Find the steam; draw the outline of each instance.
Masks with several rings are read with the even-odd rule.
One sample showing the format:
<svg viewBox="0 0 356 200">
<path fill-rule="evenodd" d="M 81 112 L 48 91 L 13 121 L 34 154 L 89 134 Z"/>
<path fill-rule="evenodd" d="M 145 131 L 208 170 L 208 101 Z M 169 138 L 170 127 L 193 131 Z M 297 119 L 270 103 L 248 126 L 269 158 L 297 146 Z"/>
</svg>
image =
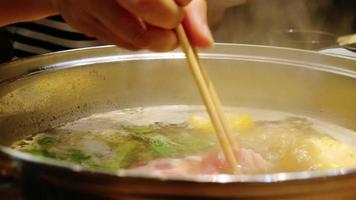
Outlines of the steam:
<svg viewBox="0 0 356 200">
<path fill-rule="evenodd" d="M 355 15 L 351 12 L 336 16 L 330 14 L 334 5 L 332 0 L 267 0 L 249 0 L 246 5 L 234 7 L 226 10 L 225 15 L 220 21 L 212 27 L 216 42 L 250 43 L 255 44 L 270 44 L 271 40 L 270 33 L 274 31 L 283 30 L 287 31 L 291 29 L 295 30 L 324 32 L 336 35 L 348 34 L 353 32 L 353 25 L 355 21 Z M 215 16 L 211 12 L 209 16 Z M 316 40 L 325 38 L 313 38 Z M 214 8 L 209 10 L 214 12 Z M 216 16 L 222 15 L 217 13 Z M 215 9 L 219 11 L 219 7 Z M 302 38 L 306 40 L 309 38 Z M 333 40 L 336 38 L 330 38 Z"/>
</svg>

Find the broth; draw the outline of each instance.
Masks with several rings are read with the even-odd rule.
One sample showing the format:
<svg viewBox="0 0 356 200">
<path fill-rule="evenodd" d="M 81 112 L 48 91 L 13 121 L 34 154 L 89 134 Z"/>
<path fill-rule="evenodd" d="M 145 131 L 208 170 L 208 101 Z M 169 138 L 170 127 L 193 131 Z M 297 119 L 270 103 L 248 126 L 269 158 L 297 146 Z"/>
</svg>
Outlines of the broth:
<svg viewBox="0 0 356 200">
<path fill-rule="evenodd" d="M 169 175 L 216 174 L 225 173 L 227 165 L 220 150 L 215 134 L 203 107 L 179 105 L 175 106 L 166 106 L 126 109 L 93 115 L 44 132 L 33 135 L 13 144 L 12 148 L 39 156 L 75 163 L 89 168 L 111 170 L 120 170 L 136 173 L 143 173 Z M 234 132 L 234 136 L 239 144 L 240 148 L 236 148 L 235 153 L 239 166 L 239 173 L 248 174 L 258 174 L 278 172 L 290 172 L 310 170 L 321 170 L 356 166 L 356 153 L 354 133 L 350 130 L 303 116 L 273 111 L 244 108 L 228 108 L 226 112 Z"/>
</svg>

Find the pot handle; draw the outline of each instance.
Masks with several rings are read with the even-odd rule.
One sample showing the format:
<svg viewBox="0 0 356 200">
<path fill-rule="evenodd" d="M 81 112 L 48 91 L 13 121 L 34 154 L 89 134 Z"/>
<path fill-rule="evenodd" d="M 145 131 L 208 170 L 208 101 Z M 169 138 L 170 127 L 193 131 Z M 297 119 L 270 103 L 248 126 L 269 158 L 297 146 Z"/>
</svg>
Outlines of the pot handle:
<svg viewBox="0 0 356 200">
<path fill-rule="evenodd" d="M 16 162 L 7 154 L 1 151 L 0 152 L 0 191 L 3 190 L 7 189 L 14 186 L 18 181 L 20 177 L 20 173 L 17 166 Z"/>
</svg>

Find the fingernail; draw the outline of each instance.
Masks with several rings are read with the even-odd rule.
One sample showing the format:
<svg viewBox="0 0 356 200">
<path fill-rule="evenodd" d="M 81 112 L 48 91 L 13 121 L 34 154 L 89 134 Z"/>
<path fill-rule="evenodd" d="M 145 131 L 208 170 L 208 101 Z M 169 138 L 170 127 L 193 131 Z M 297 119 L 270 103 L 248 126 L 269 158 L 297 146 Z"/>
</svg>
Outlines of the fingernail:
<svg viewBox="0 0 356 200">
<path fill-rule="evenodd" d="M 207 22 L 207 17 L 196 16 L 199 18 L 199 23 L 201 24 L 200 28 L 201 26 L 201 31 L 203 32 L 206 37 L 206 39 L 210 42 L 210 46 L 212 46 L 214 42 L 214 41 L 211 30 L 210 29 Z"/>
<path fill-rule="evenodd" d="M 204 25 L 203 31 L 206 35 L 208 40 L 212 43 L 214 42 L 214 41 L 211 30 L 210 29 L 208 25 Z"/>
</svg>

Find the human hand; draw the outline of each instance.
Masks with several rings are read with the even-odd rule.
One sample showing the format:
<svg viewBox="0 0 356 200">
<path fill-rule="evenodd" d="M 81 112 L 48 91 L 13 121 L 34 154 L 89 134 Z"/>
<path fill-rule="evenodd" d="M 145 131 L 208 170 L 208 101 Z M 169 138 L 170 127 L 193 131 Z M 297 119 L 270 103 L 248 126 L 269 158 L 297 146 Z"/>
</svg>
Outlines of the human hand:
<svg viewBox="0 0 356 200">
<path fill-rule="evenodd" d="M 246 3 L 247 0 L 218 0 L 220 1 L 214 0 L 207 0 L 208 4 L 208 8 L 209 24 L 210 26 L 214 26 L 216 24 L 220 21 L 221 21 L 224 16 L 226 9 L 242 4 Z"/>
<path fill-rule="evenodd" d="M 168 51 L 177 47 L 178 41 L 174 29 L 178 24 L 183 23 L 186 29 L 188 35 L 193 44 L 199 47 L 208 47 L 212 45 L 213 40 L 208 27 L 206 18 L 207 8 L 205 0 L 107 0 L 103 1 L 89 0 L 51 0 L 54 6 L 68 23 L 79 31 L 89 36 L 93 36 L 100 40 L 131 50 L 148 49 L 154 51 Z"/>
</svg>

